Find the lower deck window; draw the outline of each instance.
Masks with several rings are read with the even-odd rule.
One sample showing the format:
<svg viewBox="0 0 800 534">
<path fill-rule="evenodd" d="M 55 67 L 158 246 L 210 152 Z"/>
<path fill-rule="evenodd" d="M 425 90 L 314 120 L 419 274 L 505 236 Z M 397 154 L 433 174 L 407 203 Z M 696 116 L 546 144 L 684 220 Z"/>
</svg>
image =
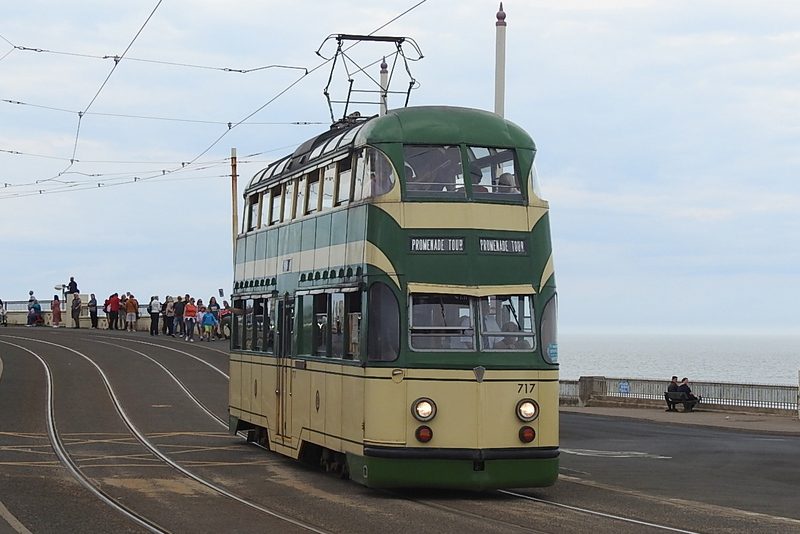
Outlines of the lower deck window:
<svg viewBox="0 0 800 534">
<path fill-rule="evenodd" d="M 532 295 L 501 295 L 478 298 L 462 295 L 412 294 L 410 316 L 410 342 L 412 350 L 470 352 L 479 349 L 483 351 L 531 351 L 536 347 Z"/>
<path fill-rule="evenodd" d="M 310 325 L 311 331 L 311 351 L 313 355 L 350 360 L 358 359 L 360 354 L 361 302 L 362 292 L 348 292 L 346 293 L 323 293 L 303 298 L 313 298 L 313 317 Z"/>
<path fill-rule="evenodd" d="M 231 348 L 235 349 L 274 353 L 275 334 L 276 300 L 272 298 L 249 298 L 235 300 L 232 321 L 232 341 Z"/>
</svg>

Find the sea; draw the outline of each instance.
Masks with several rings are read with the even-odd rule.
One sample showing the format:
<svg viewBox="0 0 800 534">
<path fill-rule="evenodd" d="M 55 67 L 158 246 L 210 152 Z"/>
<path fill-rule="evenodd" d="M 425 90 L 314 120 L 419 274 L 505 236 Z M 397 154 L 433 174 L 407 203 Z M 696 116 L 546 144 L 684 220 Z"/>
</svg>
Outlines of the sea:
<svg viewBox="0 0 800 534">
<path fill-rule="evenodd" d="M 559 332 L 559 348 L 560 378 L 565 379 L 577 379 L 581 376 L 600 376 L 620 378 L 639 378 L 667 380 L 672 376 L 687 377 L 692 381 L 722 382 L 777 385 L 798 385 L 800 368 L 800 335 L 733 334 L 729 335 L 680 334 L 584 334 Z"/>
</svg>

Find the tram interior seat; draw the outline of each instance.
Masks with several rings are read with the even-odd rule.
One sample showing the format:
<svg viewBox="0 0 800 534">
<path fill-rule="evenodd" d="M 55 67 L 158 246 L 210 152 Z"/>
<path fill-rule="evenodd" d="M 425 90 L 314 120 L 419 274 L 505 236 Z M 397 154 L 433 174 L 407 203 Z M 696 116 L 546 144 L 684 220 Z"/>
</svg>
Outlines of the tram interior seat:
<svg viewBox="0 0 800 534">
<path fill-rule="evenodd" d="M 491 334 L 502 331 L 498 322 L 499 317 L 494 314 L 488 314 L 484 316 L 483 327 L 483 332 L 486 333 Z M 501 338 L 494 335 L 484 335 L 482 338 L 482 348 L 489 349 L 493 348 L 495 342 Z"/>
<path fill-rule="evenodd" d="M 513 174 L 505 172 L 499 175 L 495 186 L 496 193 L 519 193 L 519 187 L 516 178 Z"/>
</svg>

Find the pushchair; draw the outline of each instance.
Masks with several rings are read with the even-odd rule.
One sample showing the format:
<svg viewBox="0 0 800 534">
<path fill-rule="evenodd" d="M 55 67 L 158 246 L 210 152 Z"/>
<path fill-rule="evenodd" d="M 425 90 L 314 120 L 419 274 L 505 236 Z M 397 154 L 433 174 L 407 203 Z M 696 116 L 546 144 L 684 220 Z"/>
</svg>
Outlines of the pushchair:
<svg viewBox="0 0 800 534">
<path fill-rule="evenodd" d="M 45 321 L 42 312 L 31 309 L 28 314 L 26 326 L 45 326 Z"/>
</svg>

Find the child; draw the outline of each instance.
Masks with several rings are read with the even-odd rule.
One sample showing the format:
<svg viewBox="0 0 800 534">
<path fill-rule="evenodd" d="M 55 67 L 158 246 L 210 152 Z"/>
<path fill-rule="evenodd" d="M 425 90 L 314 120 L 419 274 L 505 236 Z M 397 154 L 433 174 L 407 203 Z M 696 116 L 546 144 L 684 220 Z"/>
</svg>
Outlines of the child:
<svg viewBox="0 0 800 534">
<path fill-rule="evenodd" d="M 203 340 L 204 334 L 203 318 L 206 311 L 205 307 L 199 304 L 197 305 L 196 323 L 195 321 L 196 326 L 198 335 L 201 341 Z M 198 299 L 198 303 L 202 301 Z"/>
<path fill-rule="evenodd" d="M 218 324 L 218 320 L 216 318 L 213 313 L 205 312 L 202 318 L 203 332 L 203 336 L 200 340 L 204 339 L 210 342 L 212 337 L 213 332 L 215 331 Z"/>
</svg>

